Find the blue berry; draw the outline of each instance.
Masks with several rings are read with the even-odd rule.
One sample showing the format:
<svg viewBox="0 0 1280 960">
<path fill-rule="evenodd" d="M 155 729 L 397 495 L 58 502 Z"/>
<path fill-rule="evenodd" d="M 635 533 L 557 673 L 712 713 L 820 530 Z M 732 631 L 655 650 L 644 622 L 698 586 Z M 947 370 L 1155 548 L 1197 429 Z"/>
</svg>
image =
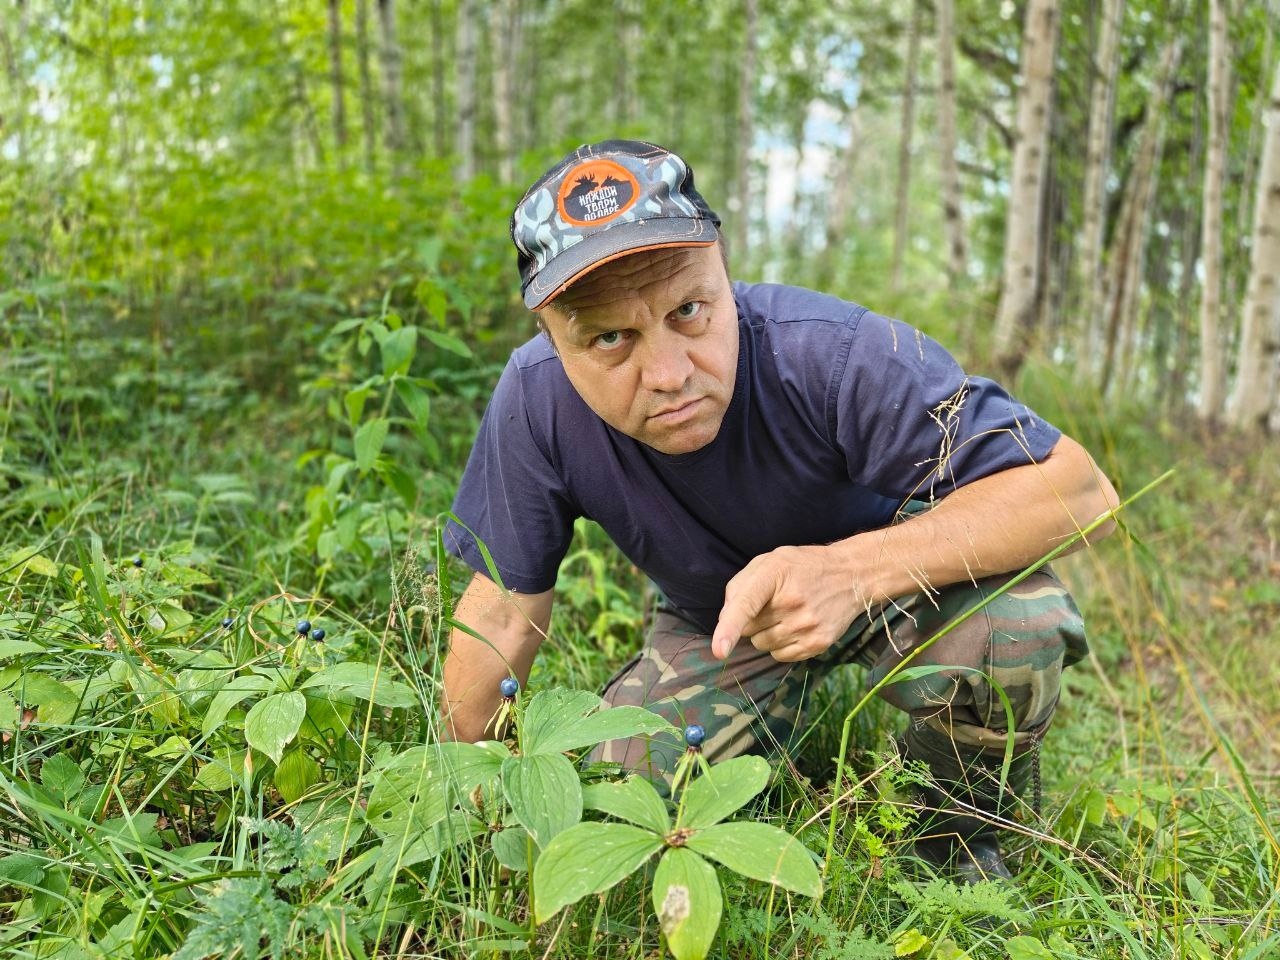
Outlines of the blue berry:
<svg viewBox="0 0 1280 960">
<path fill-rule="evenodd" d="M 321 628 L 316 628 L 311 633 L 311 638 L 315 641 L 324 641 L 327 632 Z"/>
<path fill-rule="evenodd" d="M 684 737 L 686 744 L 690 747 L 699 747 L 703 742 L 705 738 L 705 729 L 700 724 L 691 724 L 686 727 L 684 731 Z"/>
<path fill-rule="evenodd" d="M 234 618 L 231 617 L 227 617 L 222 620 L 222 626 L 227 629 L 229 629 L 234 626 Z"/>
<path fill-rule="evenodd" d="M 138 557 L 133 560 L 133 565 L 137 568 L 143 567 L 144 563 L 143 558 Z"/>
<path fill-rule="evenodd" d="M 506 677 L 500 683 L 500 692 L 504 698 L 514 698 L 519 690 L 519 684 L 514 678 Z"/>
<path fill-rule="evenodd" d="M 310 632 L 312 628 L 310 621 L 304 619 L 297 622 L 296 627 L 297 632 L 304 635 Z"/>
</svg>

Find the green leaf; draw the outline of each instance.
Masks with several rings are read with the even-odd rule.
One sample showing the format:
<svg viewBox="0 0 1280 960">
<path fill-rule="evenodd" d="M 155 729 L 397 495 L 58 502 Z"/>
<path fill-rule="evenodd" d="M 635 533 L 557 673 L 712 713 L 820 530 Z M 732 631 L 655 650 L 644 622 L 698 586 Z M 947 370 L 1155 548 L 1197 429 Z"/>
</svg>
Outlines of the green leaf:
<svg viewBox="0 0 1280 960">
<path fill-rule="evenodd" d="M 217 792 L 229 790 L 242 779 L 245 767 L 245 751 L 239 750 L 222 749 L 217 752 L 214 758 L 201 766 L 191 785 L 195 789 Z"/>
<path fill-rule="evenodd" d="M 652 899 L 661 929 L 676 960 L 705 960 L 721 920 L 722 899 L 718 878 L 713 867 L 696 854 L 685 848 L 669 848 L 660 860 L 654 877 Z"/>
<path fill-rule="evenodd" d="M 568 759 L 558 754 L 542 754 L 507 758 L 502 765 L 503 792 L 516 818 L 530 833 L 541 848 L 545 849 L 548 842 L 556 835 L 575 824 L 581 819 L 582 807 L 581 785 L 576 771 Z"/>
<path fill-rule="evenodd" d="M 39 673 L 24 672 L 8 691 L 28 707 L 39 707 L 37 721 L 43 724 L 61 724 L 70 722 L 74 717 L 79 701 L 78 695 L 71 688 L 47 675 Z"/>
<path fill-rule="evenodd" d="M 294 691 L 271 695 L 256 703 L 250 710 L 245 719 L 245 737 L 250 746 L 261 751 L 279 765 L 284 747 L 296 736 L 306 712 L 306 702 L 303 693 Z"/>
<path fill-rule="evenodd" d="M 314 674 L 301 685 L 302 690 L 320 687 L 335 690 L 388 707 L 410 707 L 419 705 L 419 698 L 416 692 L 409 686 L 389 678 L 387 670 L 379 668 L 372 664 L 357 662 L 343 662 L 326 668 Z"/>
<path fill-rule="evenodd" d="M 664 836 L 671 831 L 671 823 L 665 804 L 651 783 L 642 777 L 633 776 L 621 782 L 593 784 L 584 788 L 582 792 L 584 809 L 595 810 L 652 830 Z"/>
<path fill-rule="evenodd" d="M 417 328 L 410 325 L 391 332 L 382 339 L 380 345 L 383 375 L 387 377 L 407 373 L 416 350 Z"/>
<path fill-rule="evenodd" d="M 80 767 L 71 757 L 64 753 L 60 753 L 45 760 L 40 769 L 40 783 L 63 802 L 71 800 L 80 793 L 86 779 Z"/>
<path fill-rule="evenodd" d="M 16 853 L 0 858 L 0 888 L 11 885 L 26 888 L 35 888 L 44 879 L 43 859 L 28 854 Z"/>
<path fill-rule="evenodd" d="M 1017 936 L 1005 941 L 1005 947 L 1011 960 L 1055 960 L 1054 954 L 1040 941 L 1028 936 Z"/>
<path fill-rule="evenodd" d="M 491 842 L 496 859 L 503 866 L 515 872 L 525 872 L 529 866 L 529 848 L 530 834 L 522 826 L 513 825 L 493 835 Z M 532 848 L 532 853 L 535 864 L 540 853 L 535 843 Z"/>
<path fill-rule="evenodd" d="M 347 415 L 349 425 L 353 427 L 361 420 L 366 402 L 373 391 L 367 386 L 362 386 L 346 391 L 343 400 Z"/>
<path fill-rule="evenodd" d="M 663 842 L 651 832 L 625 824 L 607 823 L 582 823 L 568 829 L 552 840 L 542 852 L 534 868 L 534 888 L 536 892 L 536 922 L 542 923 L 564 907 L 590 895 L 607 890 L 638 869 L 663 846 Z"/>
<path fill-rule="evenodd" d="M 414 747 L 394 757 L 372 777 L 372 787 L 366 812 L 369 822 L 379 833 L 389 836 L 417 836 L 444 818 L 450 808 L 476 787 L 492 782 L 499 774 L 503 761 L 510 753 L 499 743 L 487 742 L 482 744 L 448 743 Z"/>
<path fill-rule="evenodd" d="M 410 379 L 398 379 L 395 385 L 398 395 L 417 426 L 424 427 L 428 425 L 430 414 L 430 398 L 427 392 L 416 382 Z"/>
<path fill-rule="evenodd" d="M 600 697 L 589 691 L 558 688 L 538 692 L 533 696 L 525 708 L 521 726 L 521 746 L 525 754 L 560 752 L 544 748 L 544 744 L 550 744 L 559 733 L 571 728 L 591 712 L 599 708 L 603 702 Z"/>
<path fill-rule="evenodd" d="M 0 660 L 29 653 L 42 652 L 46 649 L 35 642 L 17 639 L 0 637 Z"/>
<path fill-rule="evenodd" d="M 375 418 L 363 424 L 356 432 L 354 438 L 354 446 L 357 465 L 362 474 L 371 469 L 384 444 L 388 434 L 389 422 L 386 418 Z"/>
<path fill-rule="evenodd" d="M 921 933 L 919 929 L 914 927 L 908 930 L 899 932 L 894 938 L 894 957 L 907 957 L 915 954 L 929 946 L 931 942 L 929 937 Z"/>
<path fill-rule="evenodd" d="M 464 358 L 470 359 L 473 353 L 464 342 L 450 334 L 424 327 L 420 330 L 432 343 L 441 348 Z"/>
<path fill-rule="evenodd" d="M 666 731 L 674 732 L 673 726 L 664 718 L 644 708 L 633 706 L 622 706 L 601 710 L 569 726 L 563 727 L 545 738 L 539 745 L 539 752 L 562 752 L 595 745 L 605 741 L 659 733 Z"/>
<path fill-rule="evenodd" d="M 201 729 L 206 739 L 222 725 L 231 709 L 251 694 L 268 691 L 273 685 L 273 681 L 266 677 L 255 675 L 233 677 L 213 698 L 205 714 Z"/>
<path fill-rule="evenodd" d="M 309 788 L 320 780 L 320 767 L 301 747 L 285 753 L 274 772 L 273 782 L 284 800 L 291 804 L 305 794 Z"/>
<path fill-rule="evenodd" d="M 811 897 L 820 897 L 822 886 L 820 876 L 811 856 L 801 842 L 784 831 L 770 825 L 752 822 L 721 823 L 699 830 L 689 837 L 687 844 L 690 849 L 752 879 L 762 880 Z"/>
<path fill-rule="evenodd" d="M 765 787 L 769 777 L 769 764 L 761 757 L 748 755 L 737 757 L 713 766 L 689 785 L 681 799 L 684 806 L 682 825 L 696 829 L 713 825 L 734 813 Z"/>
</svg>

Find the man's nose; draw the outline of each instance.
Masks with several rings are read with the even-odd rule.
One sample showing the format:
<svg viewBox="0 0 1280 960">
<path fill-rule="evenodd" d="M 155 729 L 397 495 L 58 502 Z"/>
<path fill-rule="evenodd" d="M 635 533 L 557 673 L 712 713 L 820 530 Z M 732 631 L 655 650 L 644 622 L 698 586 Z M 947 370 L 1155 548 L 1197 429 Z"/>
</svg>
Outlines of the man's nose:
<svg viewBox="0 0 1280 960">
<path fill-rule="evenodd" d="M 677 393 L 681 391 L 694 369 L 688 351 L 688 346 L 683 337 L 671 331 L 664 331 L 647 339 L 642 355 L 641 383 L 650 392 Z"/>
</svg>

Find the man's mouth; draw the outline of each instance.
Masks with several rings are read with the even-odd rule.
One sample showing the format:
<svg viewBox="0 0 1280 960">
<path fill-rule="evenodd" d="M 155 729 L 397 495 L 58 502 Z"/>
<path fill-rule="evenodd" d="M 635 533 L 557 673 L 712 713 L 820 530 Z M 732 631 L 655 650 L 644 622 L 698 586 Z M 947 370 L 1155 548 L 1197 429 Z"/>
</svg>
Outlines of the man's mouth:
<svg viewBox="0 0 1280 960">
<path fill-rule="evenodd" d="M 682 404 L 670 407 L 650 416 L 649 420 L 663 424 L 673 424 L 678 423 L 693 416 L 698 412 L 699 406 L 705 398 L 700 397 L 687 401 Z"/>
</svg>

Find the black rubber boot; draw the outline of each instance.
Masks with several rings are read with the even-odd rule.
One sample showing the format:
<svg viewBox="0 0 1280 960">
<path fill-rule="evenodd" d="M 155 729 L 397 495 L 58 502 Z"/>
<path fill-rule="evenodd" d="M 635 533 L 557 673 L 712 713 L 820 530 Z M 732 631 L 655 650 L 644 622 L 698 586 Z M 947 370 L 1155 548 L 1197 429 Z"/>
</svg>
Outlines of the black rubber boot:
<svg viewBox="0 0 1280 960">
<path fill-rule="evenodd" d="M 960 882 L 971 884 L 986 880 L 1011 880 L 1013 876 L 1004 862 L 998 841 L 998 828 L 990 819 L 1009 819 L 1017 806 L 1018 798 L 1030 777 L 1034 760 L 1031 750 L 1014 757 L 1003 790 L 999 781 L 1004 757 L 978 753 L 929 728 L 912 726 L 900 739 L 905 760 L 923 760 L 928 766 L 934 782 L 919 788 L 925 809 L 916 827 L 919 836 L 914 845 L 916 855 L 941 871 L 950 870 Z"/>
</svg>

